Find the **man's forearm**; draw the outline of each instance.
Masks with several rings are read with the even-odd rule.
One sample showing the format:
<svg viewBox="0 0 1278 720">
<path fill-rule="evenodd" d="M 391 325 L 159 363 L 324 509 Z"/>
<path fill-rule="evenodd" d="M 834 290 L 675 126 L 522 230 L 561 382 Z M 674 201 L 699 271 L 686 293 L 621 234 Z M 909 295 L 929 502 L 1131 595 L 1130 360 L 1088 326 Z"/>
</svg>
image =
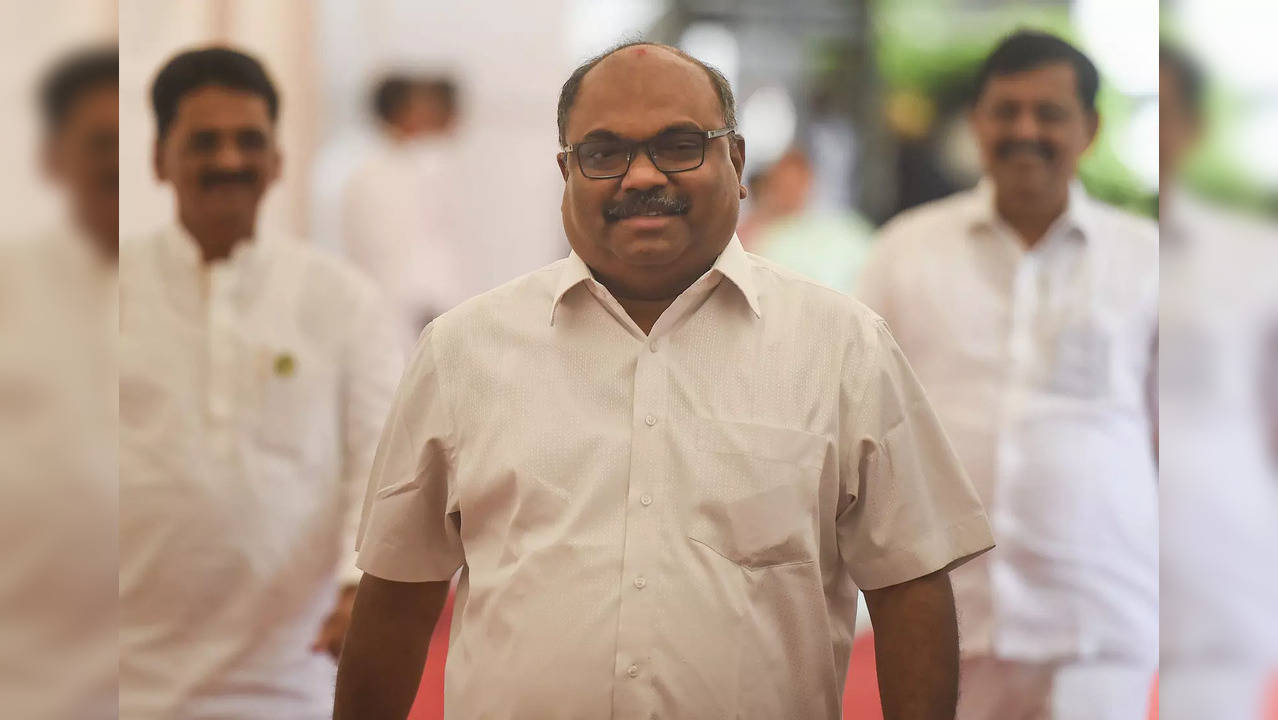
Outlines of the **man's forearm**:
<svg viewBox="0 0 1278 720">
<path fill-rule="evenodd" d="M 885 720 L 954 720 L 958 693 L 958 632 L 953 595 L 947 572 L 938 572 L 912 581 L 865 593 L 873 624 L 879 689 Z"/>
<path fill-rule="evenodd" d="M 334 720 L 404 720 L 411 708 L 421 679 L 431 634 L 446 599 L 449 587 L 449 582 L 403 583 L 385 580 L 365 574 L 356 595 L 350 626 L 341 655 L 337 679 Z"/>
</svg>

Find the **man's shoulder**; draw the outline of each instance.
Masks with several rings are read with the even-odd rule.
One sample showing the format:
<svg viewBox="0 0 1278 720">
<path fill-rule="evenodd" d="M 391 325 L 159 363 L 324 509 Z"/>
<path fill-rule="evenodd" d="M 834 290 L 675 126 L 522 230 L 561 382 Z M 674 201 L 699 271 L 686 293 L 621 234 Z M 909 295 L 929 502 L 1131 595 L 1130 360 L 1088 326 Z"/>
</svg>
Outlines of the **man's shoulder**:
<svg viewBox="0 0 1278 720">
<path fill-rule="evenodd" d="M 883 321 L 876 313 L 858 299 L 842 292 L 831 288 L 797 272 L 761 256 L 750 254 L 750 259 L 761 296 L 760 301 L 765 305 L 763 313 L 775 308 L 784 312 L 799 312 L 818 315 L 824 322 L 837 322 L 837 327 L 854 328 L 870 328 Z"/>
<path fill-rule="evenodd" d="M 964 190 L 936 200 L 931 201 L 903 210 L 889 220 L 879 231 L 880 240 L 885 238 L 916 239 L 932 237 L 939 231 L 948 234 L 955 230 L 962 218 L 966 217 L 973 201 L 973 190 Z"/>
<path fill-rule="evenodd" d="M 306 284 L 324 294 L 328 294 L 344 300 L 356 299 L 363 300 L 379 297 L 380 293 L 373 281 L 362 271 L 351 262 L 331 251 L 321 248 L 302 238 L 286 235 L 275 235 L 266 240 L 266 250 L 273 255 L 275 260 L 303 274 Z"/>
<path fill-rule="evenodd" d="M 1153 219 L 1093 198 L 1090 201 L 1090 210 L 1095 221 L 1101 223 L 1105 232 L 1116 237 L 1124 238 L 1129 242 L 1147 245 L 1156 245 L 1158 241 L 1158 223 Z"/>
<path fill-rule="evenodd" d="M 1091 222 L 1099 234 L 1100 246 L 1120 267 L 1129 268 L 1136 272 L 1143 271 L 1156 275 L 1159 249 L 1159 228 L 1156 221 L 1121 208 L 1094 199 L 1090 201 Z"/>
<path fill-rule="evenodd" d="M 478 323 L 490 323 L 495 320 L 513 320 L 530 312 L 544 313 L 545 321 L 549 323 L 551 304 L 556 286 L 565 265 L 569 262 L 568 258 L 563 258 L 508 281 L 496 287 L 465 300 L 436 318 L 437 332 L 450 332 L 446 328 L 474 326 Z"/>
</svg>

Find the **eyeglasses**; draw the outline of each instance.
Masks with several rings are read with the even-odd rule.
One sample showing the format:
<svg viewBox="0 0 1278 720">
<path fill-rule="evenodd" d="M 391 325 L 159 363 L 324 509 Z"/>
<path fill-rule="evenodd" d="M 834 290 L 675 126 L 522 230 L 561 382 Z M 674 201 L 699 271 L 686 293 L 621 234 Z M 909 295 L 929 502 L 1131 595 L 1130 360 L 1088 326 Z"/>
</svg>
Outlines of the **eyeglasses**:
<svg viewBox="0 0 1278 720">
<path fill-rule="evenodd" d="M 643 146 L 654 166 L 660 171 L 667 174 L 690 171 L 700 167 L 704 163 L 706 143 L 710 140 L 735 133 L 735 128 L 728 127 L 716 130 L 704 131 L 681 130 L 664 132 L 646 140 L 634 142 L 618 139 L 594 140 L 563 146 L 562 152 L 576 154 L 580 171 L 585 177 L 593 179 L 609 179 L 621 177 L 627 174 L 637 147 Z"/>
</svg>

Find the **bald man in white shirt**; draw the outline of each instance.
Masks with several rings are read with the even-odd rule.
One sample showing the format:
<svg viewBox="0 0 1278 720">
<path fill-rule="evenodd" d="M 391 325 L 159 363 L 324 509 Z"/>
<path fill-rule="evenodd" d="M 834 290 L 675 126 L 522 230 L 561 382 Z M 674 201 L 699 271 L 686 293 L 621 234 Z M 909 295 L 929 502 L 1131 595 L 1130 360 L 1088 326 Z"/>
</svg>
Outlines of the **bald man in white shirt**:
<svg viewBox="0 0 1278 720">
<path fill-rule="evenodd" d="M 278 176 L 282 157 L 274 136 L 280 100 L 263 67 L 250 56 L 225 47 L 178 54 L 158 74 L 151 91 L 158 131 L 155 159 L 156 176 L 174 187 L 178 219 L 173 226 L 122 246 L 120 282 L 120 715 L 131 720 L 320 719 L 330 717 L 333 674 L 358 574 L 352 563 L 360 499 L 402 362 L 394 322 L 370 282 L 331 255 L 256 227 L 260 200 Z"/>
<path fill-rule="evenodd" d="M 840 718 L 860 586 L 874 621 L 884 716 L 905 720 L 953 718 L 957 679 L 957 636 L 947 571 L 992 546 L 986 517 L 911 372 L 882 322 L 857 302 L 746 253 L 735 236 L 745 143 L 736 133 L 731 88 L 719 73 L 673 48 L 641 43 L 621 47 L 579 67 L 564 85 L 559 106 L 564 226 L 574 252 L 567 258 L 463 304 L 432 322 L 421 338 L 383 435 L 366 504 L 359 563 L 364 571 L 338 680 L 337 720 L 403 720 L 414 697 L 430 633 L 454 572 L 461 567 L 445 682 L 444 711 L 449 718 Z"/>
<path fill-rule="evenodd" d="M 1144 715 L 1158 652 L 1158 502 L 1155 457 L 1156 413 L 1154 406 L 1158 297 L 1157 226 L 1089 199 L 1075 177 L 1078 159 L 1094 139 L 1099 120 L 1094 105 L 1099 75 L 1082 53 L 1054 36 L 1025 31 L 1005 39 L 984 64 L 971 117 L 987 175 L 977 188 L 904 213 L 884 227 L 858 284 L 858 296 L 885 318 L 912 364 L 989 512 L 999 548 L 953 574 L 963 651 L 959 720 L 1025 720 L 1077 718 L 1127 720 Z"/>
</svg>

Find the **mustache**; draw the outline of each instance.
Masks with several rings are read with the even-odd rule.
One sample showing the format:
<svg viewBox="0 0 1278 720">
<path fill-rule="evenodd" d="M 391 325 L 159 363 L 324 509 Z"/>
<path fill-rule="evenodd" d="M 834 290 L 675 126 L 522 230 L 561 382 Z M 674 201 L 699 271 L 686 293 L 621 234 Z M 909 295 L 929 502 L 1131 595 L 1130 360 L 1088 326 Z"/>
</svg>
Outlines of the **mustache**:
<svg viewBox="0 0 1278 720">
<path fill-rule="evenodd" d="M 253 185 L 257 183 L 260 176 L 257 171 L 250 169 L 238 171 L 208 171 L 200 175 L 199 181 L 203 189 L 209 189 L 221 184 L 236 184 Z"/>
<path fill-rule="evenodd" d="M 690 208 L 688 199 L 668 194 L 658 187 L 645 191 L 629 191 L 619 200 L 604 207 L 603 214 L 606 221 L 614 222 L 625 218 L 653 213 L 676 215 L 686 214 Z"/>
<path fill-rule="evenodd" d="M 1029 141 L 1013 141 L 1009 140 L 998 144 L 995 149 L 996 156 L 1001 159 L 1007 159 L 1018 152 L 1026 152 L 1034 154 L 1047 161 L 1055 160 L 1056 151 L 1051 145 L 1045 142 Z"/>
</svg>

